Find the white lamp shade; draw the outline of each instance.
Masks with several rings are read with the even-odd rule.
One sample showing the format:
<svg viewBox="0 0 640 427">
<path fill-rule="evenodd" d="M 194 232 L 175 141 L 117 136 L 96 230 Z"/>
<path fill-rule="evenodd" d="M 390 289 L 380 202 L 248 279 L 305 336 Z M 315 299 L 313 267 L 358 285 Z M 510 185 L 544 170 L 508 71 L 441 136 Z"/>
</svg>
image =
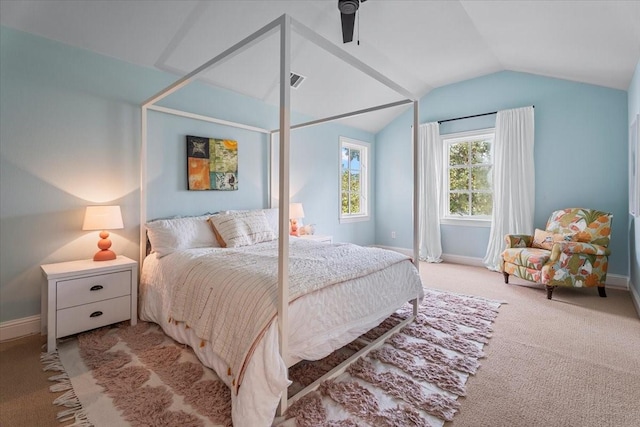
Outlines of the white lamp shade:
<svg viewBox="0 0 640 427">
<path fill-rule="evenodd" d="M 300 203 L 294 203 L 290 204 L 289 214 L 289 218 L 291 219 L 295 219 L 304 218 L 304 214 L 303 205 Z"/>
<path fill-rule="evenodd" d="M 85 230 L 97 230 L 120 229 L 124 229 L 120 206 L 116 205 L 117 206 L 87 206 L 82 229 Z"/>
</svg>

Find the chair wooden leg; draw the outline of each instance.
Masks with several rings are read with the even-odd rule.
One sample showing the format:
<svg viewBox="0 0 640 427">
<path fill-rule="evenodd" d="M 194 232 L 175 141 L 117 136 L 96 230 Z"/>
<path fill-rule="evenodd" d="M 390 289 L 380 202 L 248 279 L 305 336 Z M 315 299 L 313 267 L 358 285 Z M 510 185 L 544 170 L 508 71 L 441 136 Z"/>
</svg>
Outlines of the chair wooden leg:
<svg viewBox="0 0 640 427">
<path fill-rule="evenodd" d="M 599 286 L 597 287 L 598 291 L 600 297 L 606 297 L 605 287 L 603 286 Z"/>
<path fill-rule="evenodd" d="M 508 284 L 509 274 L 505 272 L 503 272 L 504 280 L 505 284 Z"/>
<path fill-rule="evenodd" d="M 552 299 L 552 295 L 554 288 L 554 286 L 552 286 L 546 285 L 547 295 L 547 299 L 551 300 Z"/>
</svg>

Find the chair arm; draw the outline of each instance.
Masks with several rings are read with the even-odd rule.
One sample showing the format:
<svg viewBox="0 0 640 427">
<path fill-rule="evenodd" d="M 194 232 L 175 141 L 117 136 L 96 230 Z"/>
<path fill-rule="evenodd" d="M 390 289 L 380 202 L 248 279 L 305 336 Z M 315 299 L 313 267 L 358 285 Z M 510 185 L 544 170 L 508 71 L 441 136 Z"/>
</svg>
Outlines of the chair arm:
<svg viewBox="0 0 640 427">
<path fill-rule="evenodd" d="M 609 249 L 597 244 L 577 242 L 557 242 L 553 245 L 549 261 L 542 268 L 541 283 L 551 286 L 572 286 L 577 287 L 588 286 L 604 286 L 607 272 Z"/>
<path fill-rule="evenodd" d="M 557 252 L 557 256 L 561 252 L 569 255 L 574 254 L 582 254 L 589 255 L 606 256 L 610 255 L 611 251 L 609 248 L 600 245 L 582 242 L 556 242 L 552 249 L 552 258 L 557 258 L 553 255 Z"/>
<path fill-rule="evenodd" d="M 504 239 L 506 244 L 506 249 L 513 248 L 518 248 L 531 247 L 533 240 L 533 236 L 529 235 L 519 234 L 507 234 Z"/>
</svg>

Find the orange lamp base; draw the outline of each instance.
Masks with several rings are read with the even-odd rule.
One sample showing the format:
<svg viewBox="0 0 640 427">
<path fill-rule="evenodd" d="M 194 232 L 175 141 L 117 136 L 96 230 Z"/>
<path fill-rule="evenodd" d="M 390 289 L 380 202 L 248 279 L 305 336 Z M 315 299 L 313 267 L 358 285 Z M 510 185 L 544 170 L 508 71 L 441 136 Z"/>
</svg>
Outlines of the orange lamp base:
<svg viewBox="0 0 640 427">
<path fill-rule="evenodd" d="M 113 251 L 109 250 L 101 250 L 96 253 L 93 258 L 94 261 L 103 261 L 112 260 L 116 259 L 116 255 Z"/>
<path fill-rule="evenodd" d="M 108 231 L 102 231 L 100 234 L 101 239 L 99 241 L 97 245 L 101 250 L 96 253 L 93 258 L 94 261 L 103 261 L 112 260 L 116 259 L 116 254 L 109 249 L 112 243 L 110 239 L 108 239 L 109 235 Z"/>
</svg>

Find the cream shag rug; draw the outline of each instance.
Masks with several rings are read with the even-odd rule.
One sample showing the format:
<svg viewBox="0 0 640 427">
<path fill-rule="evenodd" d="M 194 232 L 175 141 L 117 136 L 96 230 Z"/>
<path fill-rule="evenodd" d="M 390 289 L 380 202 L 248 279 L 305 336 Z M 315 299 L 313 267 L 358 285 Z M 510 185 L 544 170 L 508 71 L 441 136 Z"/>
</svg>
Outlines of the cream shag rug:
<svg viewBox="0 0 640 427">
<path fill-rule="evenodd" d="M 314 392 L 296 402 L 276 424 L 287 426 L 439 426 L 452 419 L 459 408 L 457 397 L 465 395 L 465 381 L 478 370 L 483 347 L 491 335 L 491 326 L 501 302 L 427 289 L 416 320 L 388 339 L 384 345 L 353 364 L 345 373 L 333 380 L 326 381 Z M 213 371 L 203 366 L 188 347 L 179 344 L 166 336 L 157 325 L 141 322 L 133 328 L 125 322 L 112 327 L 87 332 L 59 344 L 57 353 L 41 355 L 44 369 L 61 372 L 49 379 L 56 382 L 51 391 L 67 391 L 53 402 L 64 407 L 58 417 L 61 421 L 72 421 L 74 426 L 110 426 L 121 425 L 144 426 L 231 426 L 230 391 Z M 308 385 L 361 348 L 364 341 L 374 339 L 410 314 L 412 309 L 408 304 L 364 336 L 319 361 L 299 363 L 290 369 L 290 396 Z"/>
</svg>

